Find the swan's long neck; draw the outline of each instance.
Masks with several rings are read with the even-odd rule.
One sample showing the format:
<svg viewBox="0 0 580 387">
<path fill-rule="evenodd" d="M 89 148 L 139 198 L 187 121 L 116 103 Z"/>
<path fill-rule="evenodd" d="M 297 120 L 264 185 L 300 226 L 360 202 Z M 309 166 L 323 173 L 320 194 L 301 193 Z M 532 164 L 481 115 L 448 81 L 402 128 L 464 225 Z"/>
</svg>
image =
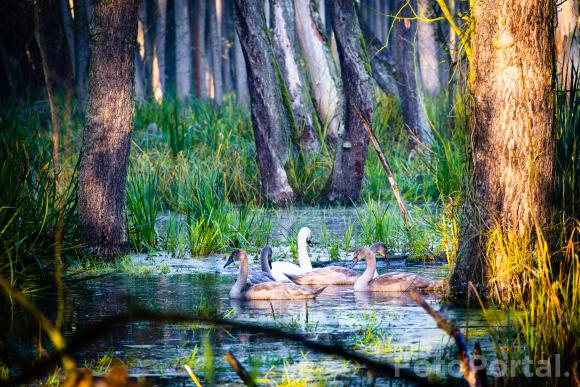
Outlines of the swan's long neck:
<svg viewBox="0 0 580 387">
<path fill-rule="evenodd" d="M 247 284 L 247 281 L 249 270 L 248 260 L 247 257 L 240 257 L 240 267 L 238 277 L 236 281 L 232 287 L 230 291 L 230 298 L 241 298 L 243 291 Z"/>
<path fill-rule="evenodd" d="M 298 239 L 298 256 L 299 266 L 303 269 L 308 271 L 312 270 L 312 267 L 309 255 L 308 255 L 306 238 L 302 237 Z"/>
<path fill-rule="evenodd" d="M 262 271 L 266 273 L 271 275 L 271 271 L 269 261 L 269 257 L 267 253 L 262 253 L 261 256 L 261 267 Z"/>
<path fill-rule="evenodd" d="M 354 291 L 365 291 L 369 289 L 369 285 L 375 274 L 376 270 L 376 260 L 374 255 L 367 255 L 365 258 L 366 262 L 366 266 L 365 270 L 361 276 L 357 279 L 354 285 Z"/>
</svg>

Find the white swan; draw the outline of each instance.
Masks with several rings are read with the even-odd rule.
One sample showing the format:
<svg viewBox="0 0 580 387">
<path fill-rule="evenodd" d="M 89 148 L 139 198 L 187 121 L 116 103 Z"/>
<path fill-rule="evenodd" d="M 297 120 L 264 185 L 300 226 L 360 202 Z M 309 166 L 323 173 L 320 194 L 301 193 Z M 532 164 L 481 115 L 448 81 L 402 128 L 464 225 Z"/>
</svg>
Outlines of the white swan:
<svg viewBox="0 0 580 387">
<path fill-rule="evenodd" d="M 311 230 L 307 227 L 302 227 L 299 231 L 297 239 L 299 265 L 290 262 L 282 261 L 272 262 L 271 274 L 278 282 L 291 282 L 285 274 L 299 275 L 312 270 L 312 267 L 309 255 L 308 256 L 307 245 L 311 240 Z"/>
</svg>

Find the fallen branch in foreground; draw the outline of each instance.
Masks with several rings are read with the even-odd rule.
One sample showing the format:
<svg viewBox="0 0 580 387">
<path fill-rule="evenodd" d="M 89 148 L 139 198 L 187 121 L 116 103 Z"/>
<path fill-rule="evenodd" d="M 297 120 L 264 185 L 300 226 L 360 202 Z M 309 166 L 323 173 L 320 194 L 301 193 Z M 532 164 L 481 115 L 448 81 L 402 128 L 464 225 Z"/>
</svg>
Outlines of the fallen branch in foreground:
<svg viewBox="0 0 580 387">
<path fill-rule="evenodd" d="M 228 363 L 234 370 L 246 386 L 252 387 L 256 386 L 256 382 L 249 373 L 244 367 L 230 351 L 224 357 Z"/>
<path fill-rule="evenodd" d="M 480 387 L 481 384 L 478 378 L 474 363 L 471 355 L 469 351 L 464 337 L 459 328 L 452 322 L 444 318 L 441 314 L 434 310 L 418 292 L 411 290 L 410 295 L 436 322 L 438 327 L 445 331 L 450 336 L 454 339 L 456 345 L 459 351 L 462 365 L 461 368 L 464 377 L 471 387 Z"/>
<path fill-rule="evenodd" d="M 54 352 L 47 358 L 36 363 L 22 374 L 10 379 L 0 382 L 0 386 L 7 386 L 25 384 L 42 377 L 56 366 L 65 355 L 71 355 L 75 352 L 80 350 L 100 336 L 106 334 L 113 326 L 139 321 L 145 321 L 162 324 L 167 323 L 193 323 L 253 333 L 264 333 L 273 338 L 283 339 L 300 343 L 306 347 L 320 353 L 337 356 L 349 361 L 355 362 L 366 367 L 369 371 L 377 375 L 400 379 L 421 386 L 440 385 L 444 384 L 417 375 L 409 369 L 399 367 L 386 362 L 378 361 L 335 344 L 328 344 L 304 338 L 301 334 L 282 330 L 277 328 L 215 317 L 210 317 L 171 312 L 157 312 L 141 309 L 134 309 L 126 313 L 106 318 L 100 322 L 80 332 L 68 342 L 64 350 Z"/>
</svg>

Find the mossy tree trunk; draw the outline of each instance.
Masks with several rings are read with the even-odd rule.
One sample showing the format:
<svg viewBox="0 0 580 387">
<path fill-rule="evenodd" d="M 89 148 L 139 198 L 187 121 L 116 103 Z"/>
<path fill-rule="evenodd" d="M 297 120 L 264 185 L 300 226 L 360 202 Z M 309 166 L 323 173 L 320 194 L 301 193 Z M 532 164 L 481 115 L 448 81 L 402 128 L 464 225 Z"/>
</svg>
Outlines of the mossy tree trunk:
<svg viewBox="0 0 580 387">
<path fill-rule="evenodd" d="M 280 205 L 287 204 L 295 199 L 295 194 L 289 184 L 285 168 L 289 159 L 290 113 L 283 100 L 279 76 L 276 71 L 274 55 L 267 32 L 263 1 L 254 1 L 236 0 L 236 27 L 245 58 L 248 82 L 250 92 L 252 121 L 257 155 L 261 176 L 263 193 L 271 201 Z"/>
<path fill-rule="evenodd" d="M 491 274 L 501 258 L 485 235 L 498 224 L 511 235 L 526 236 L 533 249 L 536 226 L 548 231 L 552 216 L 554 185 L 554 100 L 553 77 L 554 71 L 553 2 L 549 0 L 526 0 L 522 1 L 502 0 L 486 1 L 478 0 L 473 3 L 472 15 L 475 20 L 472 41 L 472 53 L 470 63 L 471 92 L 473 99 L 472 149 L 473 185 L 467 193 L 466 211 L 457 259 L 451 280 L 451 295 L 457 302 L 466 301 L 469 280 L 478 288 L 481 294 L 489 297 L 491 291 L 504 302 L 509 303 L 511 295 L 504 290 L 513 285 L 495 282 L 490 290 Z M 519 279 L 515 273 L 508 281 L 516 284 Z"/>
<path fill-rule="evenodd" d="M 362 124 L 361 119 L 371 123 L 375 107 L 374 82 L 371 76 L 371 70 L 354 6 L 354 0 L 337 0 L 331 4 L 332 21 L 337 43 L 346 102 L 345 117 L 345 131 L 339 138 L 331 179 L 328 188 L 327 197 L 329 201 L 348 203 L 358 200 L 364 175 L 364 169 L 368 150 L 369 138 Z"/>
<path fill-rule="evenodd" d="M 315 121 L 316 117 L 313 104 L 307 86 L 307 79 L 300 63 L 299 49 L 296 36 L 294 10 L 292 0 L 270 0 L 270 14 L 272 34 L 272 43 L 274 52 L 281 74 L 286 86 L 291 106 L 297 133 L 299 137 L 300 148 L 306 153 L 320 150 L 320 143 L 316 134 Z"/>
<path fill-rule="evenodd" d="M 130 136 L 133 123 L 133 93 L 134 65 L 137 22 L 137 0 L 95 0 L 93 21 L 91 25 L 91 56 L 89 72 L 89 94 L 83 140 L 80 159 L 78 196 L 79 228 L 81 241 L 93 252 L 104 257 L 111 257 L 125 252 L 128 246 L 125 213 L 127 170 L 130 146 Z"/>
</svg>

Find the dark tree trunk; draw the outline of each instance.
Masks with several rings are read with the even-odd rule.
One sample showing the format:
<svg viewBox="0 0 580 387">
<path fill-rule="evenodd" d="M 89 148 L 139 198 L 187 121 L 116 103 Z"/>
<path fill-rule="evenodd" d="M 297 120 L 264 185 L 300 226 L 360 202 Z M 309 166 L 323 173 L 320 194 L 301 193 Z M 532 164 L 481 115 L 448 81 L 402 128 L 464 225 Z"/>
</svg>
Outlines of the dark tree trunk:
<svg viewBox="0 0 580 387">
<path fill-rule="evenodd" d="M 289 184 L 285 168 L 289 158 L 288 152 L 290 129 L 290 123 L 289 112 L 284 105 L 280 91 L 279 79 L 275 68 L 274 57 L 267 32 L 263 5 L 263 1 L 254 1 L 236 0 L 236 26 L 245 58 L 250 91 L 252 119 L 256 149 L 261 175 L 263 192 L 269 200 L 281 206 L 295 200 L 295 194 Z"/>
<path fill-rule="evenodd" d="M 77 97 L 81 103 L 82 111 L 85 107 L 87 102 L 87 95 L 88 73 L 90 46 L 89 48 L 89 23 L 90 19 L 87 9 L 87 0 L 74 0 L 75 27 L 76 73 L 75 81 Z"/>
<path fill-rule="evenodd" d="M 222 0 L 223 2 L 222 8 L 223 8 L 222 38 L 223 42 L 222 59 L 222 69 L 223 87 L 224 93 L 230 93 L 233 89 L 232 66 L 232 58 L 234 34 L 233 17 L 233 6 L 230 0 Z"/>
<path fill-rule="evenodd" d="M 43 2 L 38 2 L 34 4 L 34 27 L 35 37 L 41 56 L 42 68 L 46 87 L 47 95 L 50 111 L 52 131 L 53 155 L 53 167 L 55 172 L 58 172 L 60 165 L 60 155 L 59 157 L 60 141 L 59 124 L 54 100 L 53 85 L 53 80 L 51 76 L 51 70 L 54 66 L 49 50 L 49 45 L 46 38 L 51 28 L 54 28 L 48 19 L 47 9 L 51 4 L 47 1 Z"/>
<path fill-rule="evenodd" d="M 294 118 L 295 129 L 300 137 L 300 147 L 306 152 L 312 152 L 320 149 L 320 143 L 316 135 L 315 122 L 315 110 L 307 87 L 307 79 L 299 63 L 300 59 L 296 36 L 294 10 L 291 0 L 270 0 L 270 14 L 272 34 L 272 45 L 281 74 L 286 86 Z"/>
<path fill-rule="evenodd" d="M 473 32 L 470 66 L 471 92 L 473 104 L 472 137 L 473 197 L 466 202 L 466 214 L 456 263 L 451 279 L 451 295 L 456 301 L 466 302 L 468 281 L 473 282 L 482 295 L 509 303 L 512 295 L 505 291 L 521 280 L 515 272 L 507 279 L 511 284 L 496 280 L 492 290 L 489 284 L 494 265 L 501 265 L 502 255 L 486 237 L 489 230 L 501 225 L 502 229 L 518 236 L 528 236 L 533 245 L 536 226 L 543 228 L 550 225 L 553 206 L 554 180 L 554 107 L 553 80 L 554 68 L 553 5 L 551 0 L 531 1 L 494 0 L 483 3 L 476 1 L 471 13 L 476 21 Z"/>
<path fill-rule="evenodd" d="M 189 5 L 188 0 L 174 0 L 174 12 L 175 52 L 175 65 L 176 95 L 179 101 L 184 101 L 190 98 L 191 80 L 192 82 L 191 69 L 192 65 L 191 48 L 191 38 L 189 16 Z"/>
<path fill-rule="evenodd" d="M 212 65 L 214 96 L 215 101 L 219 104 L 221 104 L 223 93 L 222 62 L 222 38 L 221 34 L 222 16 L 222 0 L 212 0 L 209 2 L 210 10 L 210 42 Z"/>
<path fill-rule="evenodd" d="M 339 139 L 332 173 L 327 195 L 328 201 L 348 203 L 358 200 L 364 175 L 364 169 L 368 149 L 369 139 L 361 122 L 361 118 L 370 123 L 372 120 L 375 107 L 374 84 L 370 73 L 371 71 L 354 6 L 354 0 L 338 0 L 332 3 L 331 9 L 332 21 L 337 43 L 341 67 L 341 73 L 344 86 L 346 103 L 345 116 L 345 132 Z"/>
<path fill-rule="evenodd" d="M 137 42 L 135 53 L 135 98 L 139 101 L 145 100 L 146 96 L 146 54 L 148 54 L 146 50 L 146 36 L 145 38 L 147 21 L 146 6 L 146 2 L 142 1 L 139 6 L 138 17 Z"/>
<path fill-rule="evenodd" d="M 70 6 L 68 0 L 59 0 L 59 5 L 62 21 L 62 23 L 65 34 L 72 74 L 73 80 L 76 73 L 75 44 L 74 23 L 72 17 Z"/>
<path fill-rule="evenodd" d="M 79 171 L 78 203 L 79 215 L 79 229 L 82 242 L 95 253 L 108 258 L 125 252 L 128 246 L 127 239 L 125 206 L 126 198 L 125 194 L 131 130 L 133 123 L 133 90 L 135 47 L 137 23 L 137 0 L 94 0 L 94 17 L 91 26 L 91 50 L 89 94 Z"/>
<path fill-rule="evenodd" d="M 383 46 L 381 42 L 373 33 L 365 21 L 362 12 L 358 12 L 358 18 L 362 34 L 364 38 L 368 56 L 370 59 L 371 68 L 373 77 L 380 89 L 385 93 L 399 98 L 399 92 L 397 83 L 395 79 L 396 68 L 395 67 L 394 61 L 388 51 Z"/>
<path fill-rule="evenodd" d="M 421 105 L 419 90 L 417 86 L 416 77 L 419 73 L 418 68 L 415 72 L 415 52 L 414 47 L 417 28 L 417 22 L 414 20 L 395 20 L 393 32 L 394 34 L 393 42 L 395 46 L 394 51 L 394 57 L 398 71 L 395 74 L 399 87 L 399 93 L 401 101 L 403 120 L 406 128 L 410 134 L 410 145 L 411 149 L 415 149 L 420 143 L 429 143 L 430 137 L 428 124 L 425 113 Z M 395 13 L 402 9 L 398 15 L 402 18 L 414 18 L 411 8 L 407 5 L 407 0 L 396 0 Z M 417 0 L 411 0 L 411 5 L 417 10 Z"/>
</svg>

